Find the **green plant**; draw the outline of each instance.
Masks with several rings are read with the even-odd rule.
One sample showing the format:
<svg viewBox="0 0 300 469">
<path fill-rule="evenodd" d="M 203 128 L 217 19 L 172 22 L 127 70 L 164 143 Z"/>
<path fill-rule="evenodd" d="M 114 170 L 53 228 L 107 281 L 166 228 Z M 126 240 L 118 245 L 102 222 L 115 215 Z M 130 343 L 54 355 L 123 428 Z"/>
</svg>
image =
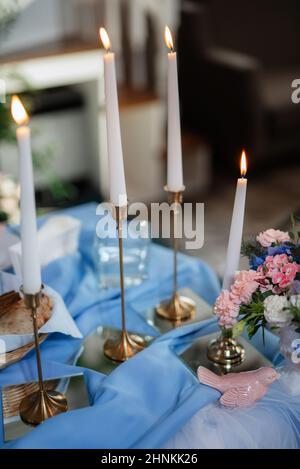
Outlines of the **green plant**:
<svg viewBox="0 0 300 469">
<path fill-rule="evenodd" d="M 17 0 L 12 0 L 8 1 L 6 0 L 3 2 L 1 2 L 0 7 L 0 33 L 1 35 L 6 34 L 9 29 L 10 29 L 17 18 L 18 15 L 20 10 L 20 2 Z"/>
<path fill-rule="evenodd" d="M 267 322 L 264 316 L 264 300 L 272 294 L 270 291 L 262 293 L 262 292 L 258 290 L 253 294 L 251 302 L 247 305 L 241 305 L 239 314 L 242 319 L 234 326 L 235 335 L 240 335 L 245 328 L 250 339 L 254 336 L 259 329 L 262 328 L 263 336 L 264 341 L 264 332 Z"/>
</svg>

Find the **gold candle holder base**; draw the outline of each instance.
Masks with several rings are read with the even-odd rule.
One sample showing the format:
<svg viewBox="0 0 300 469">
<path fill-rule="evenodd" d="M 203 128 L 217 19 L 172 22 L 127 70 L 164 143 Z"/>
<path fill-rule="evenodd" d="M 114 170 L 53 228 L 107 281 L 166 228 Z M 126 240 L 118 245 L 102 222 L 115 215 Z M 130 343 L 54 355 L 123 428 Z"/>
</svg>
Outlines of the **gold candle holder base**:
<svg viewBox="0 0 300 469">
<path fill-rule="evenodd" d="M 182 352 L 180 352 L 179 356 L 188 367 L 190 369 L 196 374 L 200 365 L 207 368 L 220 376 L 227 374 L 229 372 L 233 372 L 237 373 L 259 369 L 261 367 L 272 367 L 272 363 L 262 354 L 247 340 L 243 337 L 239 338 L 239 343 L 245 350 L 245 358 L 242 363 L 231 368 L 231 369 L 225 368 L 212 361 L 208 357 L 208 347 L 214 340 L 218 340 L 220 336 L 220 332 L 214 332 L 200 337 L 192 342 L 193 343 Z"/>
<path fill-rule="evenodd" d="M 172 211 L 173 215 L 173 265 L 174 269 L 173 276 L 173 294 L 172 298 L 161 302 L 155 309 L 157 315 L 173 323 L 175 327 L 180 326 L 182 322 L 190 320 L 195 316 L 196 306 L 193 301 L 186 297 L 180 296 L 177 290 L 177 263 L 178 241 L 177 237 L 178 219 L 179 209 L 182 202 L 182 195 L 185 188 L 183 186 L 180 191 L 175 192 L 170 190 L 166 185 L 165 190 L 169 193 L 170 199 L 170 203 L 174 206 Z"/>
<path fill-rule="evenodd" d="M 210 343 L 207 350 L 207 355 L 208 359 L 226 370 L 229 370 L 233 367 L 240 365 L 244 361 L 246 356 L 244 347 L 240 344 L 233 338 L 230 330 L 222 332 L 221 336 Z"/>
<path fill-rule="evenodd" d="M 54 416 L 67 411 L 68 407 L 67 400 L 63 394 L 55 391 L 38 391 L 28 396 L 23 399 L 20 405 L 19 411 L 21 419 L 26 425 L 36 426 L 40 424 L 46 420 Z"/>
<path fill-rule="evenodd" d="M 28 395 L 21 401 L 19 411 L 22 421 L 26 424 L 34 426 L 38 425 L 47 419 L 54 416 L 67 411 L 67 401 L 64 395 L 55 391 L 46 391 L 44 386 L 40 351 L 39 344 L 39 339 L 37 321 L 37 311 L 40 304 L 41 290 L 35 294 L 28 294 L 24 293 L 24 301 L 27 308 L 31 310 L 33 324 L 36 355 L 39 387 L 39 391 Z"/>
<path fill-rule="evenodd" d="M 121 337 L 114 337 L 107 339 L 104 345 L 104 352 L 105 356 L 113 361 L 118 362 L 122 362 L 126 361 L 133 356 L 145 348 L 146 344 L 143 338 L 139 336 L 134 334 L 130 334 L 126 331 L 122 331 Z"/>
<path fill-rule="evenodd" d="M 181 296 L 176 292 L 170 300 L 165 300 L 159 304 L 156 308 L 156 313 L 164 319 L 168 320 L 177 324 L 178 325 L 182 322 L 187 321 L 191 319 L 195 316 L 195 302 L 185 296 Z"/>
</svg>

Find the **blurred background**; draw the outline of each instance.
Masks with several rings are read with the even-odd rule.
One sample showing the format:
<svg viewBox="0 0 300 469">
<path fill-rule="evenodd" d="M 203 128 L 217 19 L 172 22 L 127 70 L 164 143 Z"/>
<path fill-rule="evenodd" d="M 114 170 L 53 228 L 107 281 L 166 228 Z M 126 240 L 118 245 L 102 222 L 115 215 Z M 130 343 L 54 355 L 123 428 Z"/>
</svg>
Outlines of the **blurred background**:
<svg viewBox="0 0 300 469">
<path fill-rule="evenodd" d="M 98 38 L 99 25 L 104 25 L 108 30 L 117 59 L 121 123 L 128 195 L 130 201 L 143 201 L 148 203 L 165 199 L 163 188 L 166 180 L 166 48 L 163 41 L 164 25 L 168 23 L 175 35 L 178 56 L 185 186 L 185 200 L 205 202 L 205 243 L 203 249 L 189 253 L 203 258 L 221 275 L 223 271 L 241 149 L 245 148 L 249 159 L 247 207 L 245 225 L 245 238 L 267 228 L 288 228 L 289 214 L 300 209 L 300 106 L 291 102 L 292 81 L 300 76 L 300 59 L 297 47 L 300 40 L 300 0 L 0 0 L 0 221 L 17 220 L 17 153 L 13 126 L 9 112 L 9 94 L 19 93 L 30 111 L 33 141 L 38 208 L 43 211 L 106 199 L 108 194 L 107 158 L 102 53 Z"/>
</svg>

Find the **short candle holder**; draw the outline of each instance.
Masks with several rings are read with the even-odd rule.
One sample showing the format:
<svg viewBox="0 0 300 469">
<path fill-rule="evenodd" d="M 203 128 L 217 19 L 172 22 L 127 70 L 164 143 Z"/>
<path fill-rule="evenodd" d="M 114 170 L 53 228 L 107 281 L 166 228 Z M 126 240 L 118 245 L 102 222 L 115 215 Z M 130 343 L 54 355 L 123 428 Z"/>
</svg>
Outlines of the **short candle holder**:
<svg viewBox="0 0 300 469">
<path fill-rule="evenodd" d="M 37 366 L 39 390 L 27 396 L 21 401 L 19 411 L 21 419 L 24 423 L 32 426 L 36 426 L 48 419 L 54 416 L 67 411 L 68 406 L 67 401 L 64 395 L 56 391 L 47 391 L 44 386 L 40 351 L 39 344 L 37 320 L 37 310 L 40 304 L 41 290 L 35 294 L 29 294 L 23 293 L 25 305 L 31 310 L 33 324 Z"/>
<path fill-rule="evenodd" d="M 121 290 L 121 304 L 122 324 L 122 328 L 120 337 L 108 338 L 104 344 L 104 353 L 106 357 L 116 362 L 124 362 L 139 352 L 143 350 L 146 346 L 145 340 L 141 337 L 135 334 L 128 334 L 126 327 L 125 302 L 124 271 L 123 252 L 123 233 L 122 235 L 123 222 L 126 218 L 127 214 L 127 206 L 122 207 L 114 206 L 113 215 L 116 221 L 117 226 L 119 249 L 120 284 Z"/>
<path fill-rule="evenodd" d="M 177 234 L 179 206 L 182 202 L 184 186 L 181 191 L 174 192 L 165 187 L 165 190 L 169 193 L 171 205 L 174 205 L 174 210 L 172 210 L 173 216 L 173 254 L 174 258 L 173 263 L 174 267 L 173 280 L 173 294 L 171 299 L 162 301 L 156 308 L 156 314 L 164 319 L 168 320 L 178 327 L 182 322 L 187 321 L 193 318 L 195 314 L 195 303 L 190 299 L 184 296 L 180 296 L 177 290 L 177 264 L 178 242 Z"/>
<path fill-rule="evenodd" d="M 213 340 L 208 346 L 207 351 L 207 355 L 208 359 L 223 369 L 228 372 L 234 367 L 240 365 L 244 361 L 246 356 L 244 347 L 233 337 L 231 329 L 226 329 L 224 328 L 218 338 Z"/>
</svg>

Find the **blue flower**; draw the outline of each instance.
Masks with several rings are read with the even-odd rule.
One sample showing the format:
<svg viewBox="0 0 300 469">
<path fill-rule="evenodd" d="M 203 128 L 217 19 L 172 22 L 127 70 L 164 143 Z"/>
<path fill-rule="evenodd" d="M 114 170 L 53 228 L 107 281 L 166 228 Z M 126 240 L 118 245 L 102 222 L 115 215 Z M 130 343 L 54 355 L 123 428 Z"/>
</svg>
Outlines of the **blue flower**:
<svg viewBox="0 0 300 469">
<path fill-rule="evenodd" d="M 280 254 L 286 254 L 290 256 L 291 254 L 291 247 L 285 244 L 280 244 L 282 245 L 279 245 L 268 247 L 267 252 L 268 250 L 268 255 L 273 256 Z"/>
<path fill-rule="evenodd" d="M 260 265 L 264 263 L 266 255 L 265 257 L 257 256 L 253 254 L 252 254 L 249 261 L 250 262 L 250 266 L 252 270 L 257 270 Z"/>
</svg>

